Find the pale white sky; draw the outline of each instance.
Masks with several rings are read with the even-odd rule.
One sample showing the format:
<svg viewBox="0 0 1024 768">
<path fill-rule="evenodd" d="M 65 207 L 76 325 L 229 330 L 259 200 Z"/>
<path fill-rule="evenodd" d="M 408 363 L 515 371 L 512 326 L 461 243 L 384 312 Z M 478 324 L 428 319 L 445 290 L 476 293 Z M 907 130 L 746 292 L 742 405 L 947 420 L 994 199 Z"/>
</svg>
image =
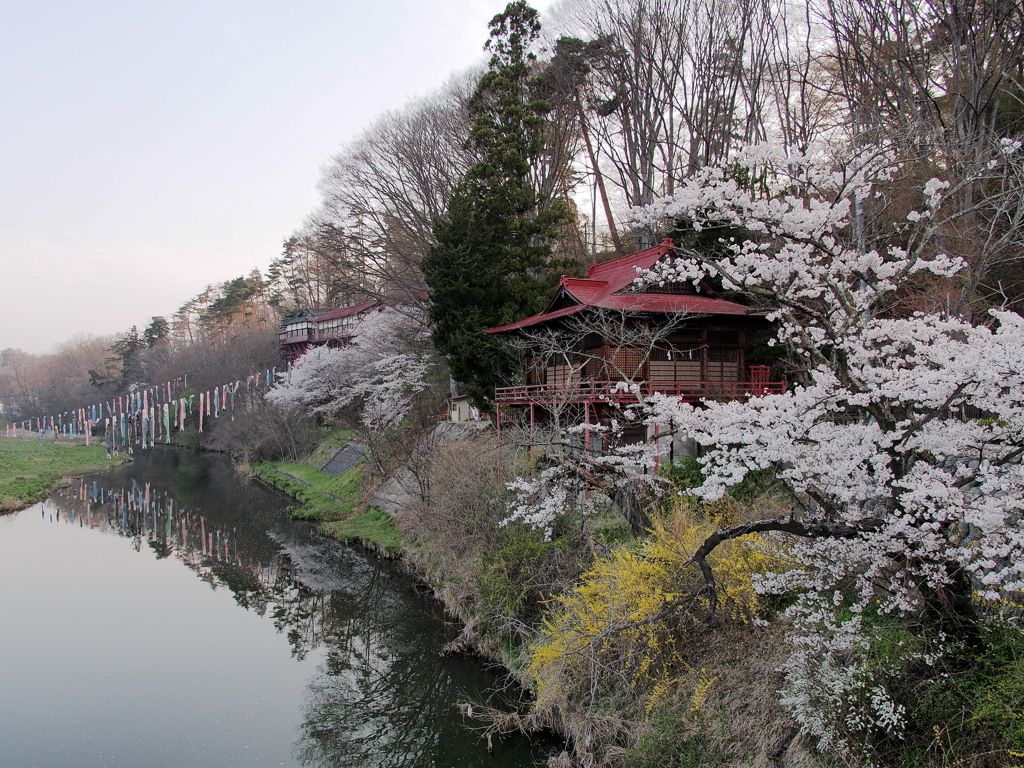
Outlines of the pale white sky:
<svg viewBox="0 0 1024 768">
<path fill-rule="evenodd" d="M 168 315 L 205 286 L 265 267 L 280 253 L 282 242 L 316 206 L 319 167 L 380 114 L 439 88 L 450 75 L 482 60 L 488 21 L 508 0 L 35 0 L 4 3 L 0 32 L 0 345 L 41 354 L 77 334 L 115 335 L 137 324 L 141 331 L 153 315 Z M 533 2 L 542 13 L 551 0 Z"/>
</svg>

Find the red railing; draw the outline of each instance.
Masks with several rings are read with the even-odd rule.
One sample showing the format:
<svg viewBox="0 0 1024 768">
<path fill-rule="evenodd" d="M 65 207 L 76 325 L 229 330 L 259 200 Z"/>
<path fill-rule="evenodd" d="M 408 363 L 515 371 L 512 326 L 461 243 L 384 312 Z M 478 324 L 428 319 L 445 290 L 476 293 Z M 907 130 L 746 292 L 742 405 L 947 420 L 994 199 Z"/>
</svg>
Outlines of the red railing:
<svg viewBox="0 0 1024 768">
<path fill-rule="evenodd" d="M 501 404 L 558 403 L 583 402 L 638 402 L 637 393 L 629 383 L 620 381 L 578 381 L 559 385 L 529 385 L 496 389 L 495 402 Z M 785 393 L 785 382 L 757 381 L 736 382 L 732 381 L 689 381 L 685 382 L 636 382 L 640 397 L 658 393 L 694 400 L 705 398 L 719 400 L 739 399 L 752 396 Z"/>
</svg>

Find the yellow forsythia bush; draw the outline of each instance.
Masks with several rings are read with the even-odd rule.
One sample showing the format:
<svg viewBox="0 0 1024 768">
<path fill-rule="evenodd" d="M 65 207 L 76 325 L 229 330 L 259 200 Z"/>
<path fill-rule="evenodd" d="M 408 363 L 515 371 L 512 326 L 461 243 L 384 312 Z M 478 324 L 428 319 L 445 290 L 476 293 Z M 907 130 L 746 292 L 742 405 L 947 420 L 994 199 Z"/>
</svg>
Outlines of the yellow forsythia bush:
<svg viewBox="0 0 1024 768">
<path fill-rule="evenodd" d="M 701 592 L 703 580 L 696 566 L 687 562 L 704 540 L 726 521 L 719 518 L 698 523 L 691 520 L 687 509 L 681 505 L 667 520 L 656 523 L 648 538 L 637 546 L 616 550 L 597 560 L 575 588 L 553 600 L 536 642 L 529 649 L 527 672 L 534 684 L 537 697 L 533 713 L 540 715 L 570 708 L 589 711 L 607 706 L 642 714 L 681 677 L 692 677 L 682 655 L 688 638 L 707 616 L 708 600 Z M 756 616 L 759 601 L 751 583 L 755 574 L 771 569 L 777 558 L 764 539 L 755 535 L 722 543 L 708 559 L 715 573 L 718 595 L 718 618 L 746 622 Z"/>
</svg>

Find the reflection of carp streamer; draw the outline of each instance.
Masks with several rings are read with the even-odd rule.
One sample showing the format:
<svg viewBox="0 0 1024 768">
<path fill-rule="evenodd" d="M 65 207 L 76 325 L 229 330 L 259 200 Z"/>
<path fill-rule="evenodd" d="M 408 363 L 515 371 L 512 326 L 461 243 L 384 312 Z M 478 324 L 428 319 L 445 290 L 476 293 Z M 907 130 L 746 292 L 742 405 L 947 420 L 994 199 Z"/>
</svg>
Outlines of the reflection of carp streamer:
<svg viewBox="0 0 1024 768">
<path fill-rule="evenodd" d="M 271 588 L 285 575 L 290 582 L 291 565 L 286 555 L 278 554 L 274 561 L 266 562 L 247 557 L 241 550 L 234 534 L 218 526 L 210 526 L 205 516 L 196 514 L 178 503 L 165 491 L 154 491 L 148 482 L 141 486 L 133 480 L 130 487 L 106 488 L 94 480 L 90 484 L 76 478 L 68 488 L 57 492 L 50 499 L 57 505 L 55 521 L 60 521 L 63 510 L 64 522 L 115 534 L 132 540 L 138 550 L 144 540 L 163 557 L 172 553 L 207 581 L 231 587 L 227 566 L 240 572 L 248 589 L 255 585 L 260 589 Z"/>
<path fill-rule="evenodd" d="M 237 538 L 221 527 L 210 527 L 205 516 L 196 514 L 178 503 L 166 492 L 153 490 L 147 482 L 142 488 L 133 480 L 131 487 L 105 488 L 95 481 L 88 483 L 76 478 L 69 487 L 55 493 L 47 504 L 57 507 L 50 514 L 50 522 L 62 522 L 116 535 L 130 541 L 135 551 L 141 551 L 144 540 L 160 559 L 172 555 L 212 587 L 226 586 L 239 605 L 258 614 L 272 617 L 276 630 L 287 636 L 294 656 L 300 659 L 334 633 L 334 620 L 324 595 L 305 587 L 295 575 L 291 558 L 281 550 L 266 562 L 245 557 L 237 545 Z M 43 519 L 49 512 L 43 504 Z"/>
<path fill-rule="evenodd" d="M 294 656 L 300 660 L 330 637 L 340 634 L 345 621 L 328 589 L 310 587 L 300 581 L 293 553 L 258 523 L 251 527 L 243 522 L 237 530 L 229 524 L 217 524 L 216 512 L 208 517 L 182 505 L 170 492 L 159 490 L 159 484 L 132 479 L 114 488 L 115 479 L 103 477 L 98 480 L 73 480 L 70 486 L 53 494 L 42 515 L 57 513 L 50 520 L 73 524 L 126 539 L 137 552 L 148 546 L 159 559 L 172 556 L 213 588 L 227 587 L 239 606 L 271 619 L 276 630 L 287 637 Z M 267 550 L 258 557 L 250 556 L 245 550 L 259 551 L 262 541 Z M 256 539 L 248 534 L 260 533 Z"/>
</svg>

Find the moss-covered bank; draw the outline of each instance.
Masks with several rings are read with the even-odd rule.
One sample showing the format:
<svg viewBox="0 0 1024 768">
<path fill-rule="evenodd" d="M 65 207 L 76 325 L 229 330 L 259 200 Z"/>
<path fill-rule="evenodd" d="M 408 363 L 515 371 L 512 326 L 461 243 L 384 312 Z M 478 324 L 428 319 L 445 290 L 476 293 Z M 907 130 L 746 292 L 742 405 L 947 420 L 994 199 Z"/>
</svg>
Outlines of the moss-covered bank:
<svg viewBox="0 0 1024 768">
<path fill-rule="evenodd" d="M 341 475 L 327 474 L 308 464 L 267 462 L 249 466 L 250 471 L 263 482 L 290 496 L 297 503 L 290 508 L 293 519 L 317 523 L 320 531 L 325 535 L 343 542 L 365 546 L 389 557 L 397 556 L 401 552 L 402 538 L 390 515 L 364 503 L 367 478 L 361 463 Z"/>
</svg>

